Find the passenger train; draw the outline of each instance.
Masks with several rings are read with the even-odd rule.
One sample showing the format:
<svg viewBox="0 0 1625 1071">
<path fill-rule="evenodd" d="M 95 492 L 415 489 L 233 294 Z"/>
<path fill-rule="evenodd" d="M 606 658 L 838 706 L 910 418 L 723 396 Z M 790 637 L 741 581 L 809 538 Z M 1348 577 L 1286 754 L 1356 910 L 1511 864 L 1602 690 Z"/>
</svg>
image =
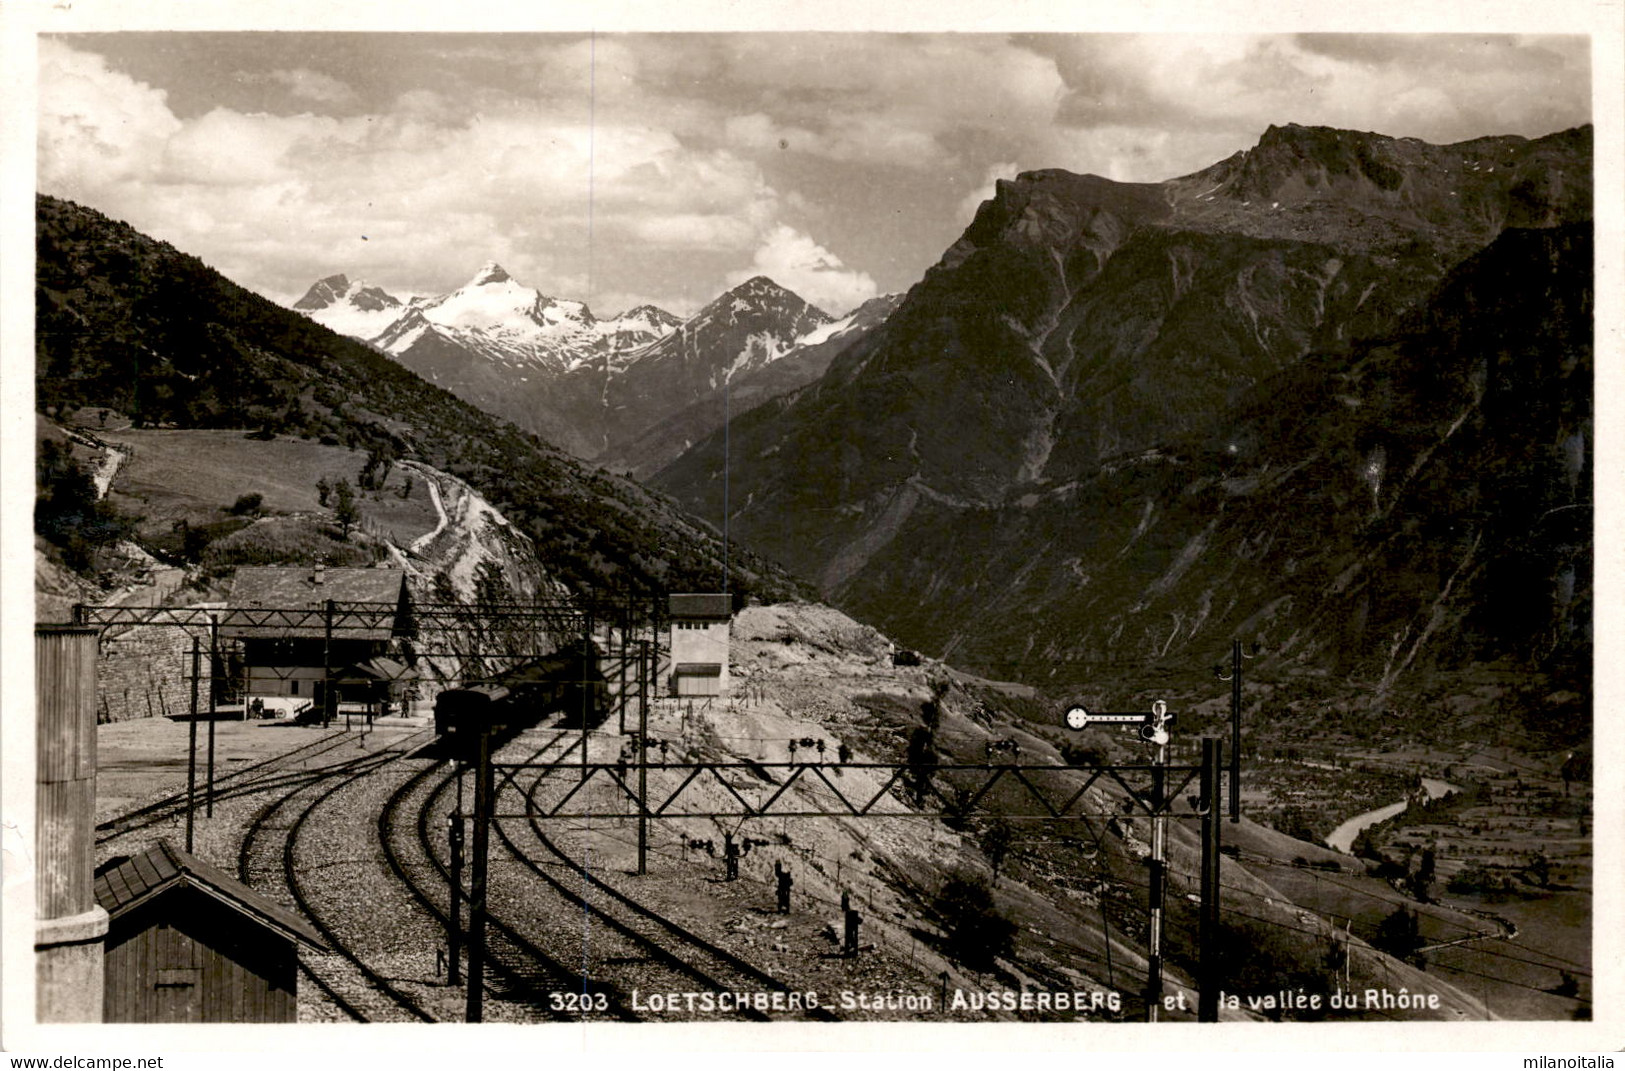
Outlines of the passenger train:
<svg viewBox="0 0 1625 1071">
<path fill-rule="evenodd" d="M 550 715 L 559 714 L 558 728 L 597 728 L 610 714 L 610 693 L 597 644 L 577 642 L 546 656 L 526 661 L 505 671 L 489 682 L 444 691 L 436 698 L 434 716 L 436 734 L 454 740 L 473 727 L 488 726 L 506 737 L 539 724 Z"/>
</svg>

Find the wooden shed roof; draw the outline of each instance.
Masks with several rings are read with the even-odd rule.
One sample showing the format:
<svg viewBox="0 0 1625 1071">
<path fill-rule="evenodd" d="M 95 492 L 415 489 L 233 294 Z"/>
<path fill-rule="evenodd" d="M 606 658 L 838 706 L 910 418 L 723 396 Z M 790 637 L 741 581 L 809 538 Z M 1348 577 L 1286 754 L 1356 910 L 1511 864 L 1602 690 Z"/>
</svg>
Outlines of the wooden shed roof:
<svg viewBox="0 0 1625 1071">
<path fill-rule="evenodd" d="M 395 681 L 416 680 L 419 675 L 416 670 L 388 657 L 379 656 L 354 665 L 352 669 L 361 675 L 383 681 Z"/>
<path fill-rule="evenodd" d="M 173 888 L 190 887 L 208 894 L 290 939 L 302 941 L 323 952 L 329 947 L 310 923 L 208 863 L 171 845 L 162 839 L 137 856 L 112 859 L 96 870 L 93 887 L 98 903 L 113 920 Z"/>
</svg>

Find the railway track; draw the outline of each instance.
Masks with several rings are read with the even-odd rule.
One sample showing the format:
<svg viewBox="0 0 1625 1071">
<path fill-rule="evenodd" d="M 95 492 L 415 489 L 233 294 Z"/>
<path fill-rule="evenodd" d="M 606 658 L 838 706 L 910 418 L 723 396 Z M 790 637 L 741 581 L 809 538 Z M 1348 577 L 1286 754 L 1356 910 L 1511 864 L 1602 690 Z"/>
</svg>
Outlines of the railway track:
<svg viewBox="0 0 1625 1071">
<path fill-rule="evenodd" d="M 528 874 L 541 880 L 567 901 L 582 921 L 583 945 L 593 927 L 609 930 L 627 946 L 633 955 L 608 955 L 609 949 L 598 948 L 600 968 L 607 976 L 630 976 L 619 988 L 643 988 L 655 992 L 705 991 L 715 994 L 764 991 L 792 994 L 793 988 L 778 978 L 677 923 L 665 915 L 643 905 L 591 874 L 587 868 L 567 855 L 543 830 L 539 819 L 528 819 L 529 831 L 548 856 L 549 864 L 534 858 L 518 844 L 500 819 L 492 824 L 497 837 Z M 749 1020 L 766 1021 L 772 1017 L 754 1008 L 743 1008 L 733 1013 Z M 805 1009 L 807 1018 L 833 1020 L 838 1017 L 826 1008 Z M 543 786 L 549 771 L 537 777 L 526 792 L 527 804 Z M 563 867 L 570 876 L 569 883 L 552 872 L 549 867 Z M 590 953 L 584 946 L 583 959 Z"/>
<path fill-rule="evenodd" d="M 558 959 L 488 901 L 487 924 L 487 991 L 495 998 L 548 1021 L 574 1021 L 584 1018 L 635 1021 L 637 1017 L 622 995 Z M 455 784 L 456 772 L 445 772 L 433 786 L 428 784 L 441 763 L 423 769 L 392 795 L 378 815 L 379 836 L 389 868 L 443 933 L 449 925 L 449 862 L 440 856 L 438 839 L 430 830 L 449 810 L 439 803 Z M 535 752 L 543 754 L 564 735 L 556 735 Z M 413 829 L 403 833 L 403 826 L 409 824 Z"/>
<path fill-rule="evenodd" d="M 215 780 L 214 798 L 216 802 L 291 787 L 308 780 L 320 773 L 307 770 L 289 771 L 286 766 L 293 761 L 306 762 L 337 748 L 341 743 L 355 739 L 347 733 L 334 732 L 291 750 L 234 770 Z M 186 811 L 189 795 L 182 790 L 117 815 L 96 825 L 96 844 L 101 845 L 125 835 L 165 823 Z M 196 796 L 201 801 L 205 790 L 199 787 Z M 354 762 L 363 761 L 368 756 L 359 756 Z"/>
<path fill-rule="evenodd" d="M 341 932 L 339 924 L 318 907 L 316 896 L 307 888 L 306 872 L 318 869 L 300 861 L 300 838 L 312 818 L 341 792 L 407 757 L 427 733 L 426 729 L 395 742 L 390 750 L 317 772 L 265 806 L 251 818 L 239 849 L 239 878 L 260 890 L 280 887 L 329 944 L 330 955 L 301 955 L 301 970 L 347 1017 L 360 1022 L 413 1020 L 432 1023 L 438 1019 L 419 1000 L 367 963 Z M 378 904 L 374 910 L 383 911 L 388 905 Z"/>
<path fill-rule="evenodd" d="M 439 803 L 455 782 L 456 772 L 445 772 L 437 783 L 424 788 L 444 762 L 444 758 L 401 785 L 379 811 L 379 838 L 390 870 L 443 933 L 451 923 L 448 896 L 451 864 L 440 858 L 436 837 L 431 831 L 438 817 L 448 813 Z M 548 1021 L 574 1021 L 578 1016 L 564 1012 L 565 996 L 597 992 L 600 988 L 501 919 L 487 912 L 486 936 L 488 977 L 487 986 L 493 995 L 534 1012 Z M 603 1011 L 615 1019 L 633 1019 L 629 1010 L 610 1000 L 606 992 Z"/>
<path fill-rule="evenodd" d="M 456 776 L 444 758 L 418 746 L 430 737 L 427 730 L 391 743 L 390 749 L 309 771 L 276 770 L 270 760 L 236 774 L 234 794 L 278 793 L 249 817 L 238 855 L 238 873 L 246 883 L 291 901 L 331 946 L 331 954 L 302 956 L 301 970 L 339 1014 L 353 1021 L 455 1021 L 462 999 L 457 989 L 430 989 L 426 970 L 389 970 L 387 932 L 399 929 L 419 954 L 440 946 L 449 923 L 449 860 L 444 829 Z M 639 1020 L 649 1016 L 634 994 L 681 992 L 793 992 L 787 984 L 610 886 L 571 858 L 532 820 L 523 846 L 511 827 L 517 820 L 494 821 L 487 922 L 487 990 L 494 1019 L 528 1021 Z M 377 839 L 352 850 L 368 858 L 344 857 L 356 831 L 320 829 L 333 820 L 352 822 L 359 806 L 376 814 Z M 355 875 L 373 861 L 385 886 L 406 890 L 415 909 L 402 910 L 399 896 L 369 890 L 367 904 L 354 903 L 367 883 Z M 386 800 L 366 804 L 363 796 L 384 789 L 382 774 L 409 757 L 422 765 L 390 790 Z M 768 1020 L 772 1015 L 728 1001 L 714 1010 L 699 1009 L 691 1018 Z M 517 741 L 532 762 L 555 756 L 570 734 L 556 731 L 538 743 Z M 505 787 L 499 812 L 542 789 L 545 774 L 527 788 Z M 826 1007 L 791 1014 L 808 1018 L 835 1019 Z M 321 740 L 304 749 L 310 758 L 334 742 Z M 144 808 L 149 819 L 165 801 Z"/>
</svg>

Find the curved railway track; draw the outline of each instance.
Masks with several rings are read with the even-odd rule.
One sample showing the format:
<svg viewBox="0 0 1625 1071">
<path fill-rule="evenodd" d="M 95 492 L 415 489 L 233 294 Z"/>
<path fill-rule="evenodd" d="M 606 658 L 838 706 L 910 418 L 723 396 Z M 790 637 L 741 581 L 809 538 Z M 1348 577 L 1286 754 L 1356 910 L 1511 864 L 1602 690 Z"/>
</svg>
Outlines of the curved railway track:
<svg viewBox="0 0 1625 1071">
<path fill-rule="evenodd" d="M 574 1020 L 580 1017 L 563 1010 L 563 995 L 604 994 L 602 1011 L 609 1017 L 633 1022 L 636 1018 L 627 1004 L 580 972 L 569 967 L 490 910 L 487 914 L 487 962 L 496 985 L 490 987 L 496 997 L 530 1008 L 549 1020 Z M 401 832 L 402 819 L 412 810 L 407 803 L 444 763 L 445 759 L 426 767 L 398 789 L 379 812 L 378 830 L 386 861 L 397 879 L 443 931 L 450 923 L 448 896 L 450 865 L 440 857 L 430 828 L 434 816 L 444 812 L 435 805 L 455 782 L 456 771 L 445 773 L 415 808 L 410 837 Z M 398 846 L 404 840 L 410 847 L 410 856 Z M 553 741 L 535 753 L 542 754 Z"/>
<path fill-rule="evenodd" d="M 735 954 L 702 937 L 663 914 L 638 902 L 591 874 L 587 868 L 567 855 L 544 831 L 539 820 L 533 817 L 527 825 L 543 849 L 580 883 L 568 885 L 520 847 L 499 820 L 492 823 L 495 834 L 516 860 L 570 903 L 580 913 L 584 926 L 603 925 L 631 944 L 652 963 L 676 974 L 683 985 L 673 986 L 660 979 L 639 979 L 655 991 L 692 988 L 688 982 L 696 982 L 704 989 L 717 993 L 757 990 L 792 993 L 793 987 Z M 551 771 L 543 771 L 526 790 L 527 812 L 531 803 Z M 809 1018 L 832 1021 L 838 1018 L 828 1008 L 804 1009 Z M 772 1017 L 754 1009 L 740 1009 L 737 1013 L 747 1019 L 766 1021 Z"/>
<path fill-rule="evenodd" d="M 794 992 L 790 985 L 607 884 L 573 859 L 532 818 L 527 824 L 536 841 L 522 846 L 502 819 L 493 822 L 493 875 L 502 870 L 524 875 L 524 883 L 493 882 L 488 890 L 486 982 L 489 994 L 529 1021 L 643 1020 L 634 992 Z M 301 970 L 342 1015 L 356 1021 L 438 1021 L 452 1018 L 445 1001 L 409 992 L 367 960 L 368 953 L 345 938 L 355 928 L 355 904 L 324 903 L 324 893 L 307 879 L 317 870 L 305 845 L 341 792 L 411 756 L 427 761 L 391 791 L 376 814 L 382 880 L 405 889 L 417 909 L 415 920 L 389 915 L 384 900 L 370 906 L 384 926 L 431 925 L 443 934 L 449 924 L 449 865 L 443 825 L 457 776 L 444 758 L 419 747 L 428 729 L 393 742 L 389 749 L 313 770 L 277 769 L 299 751 L 309 758 L 337 744 L 327 739 L 237 772 L 228 790 L 235 796 L 278 793 L 249 817 L 238 854 L 238 872 L 243 881 L 288 897 L 330 945 L 333 956 L 302 957 Z M 185 800 L 179 794 L 116 818 L 142 823 Z M 532 762 L 550 753 L 568 734 L 559 732 L 526 749 Z M 722 1018 L 769 1020 L 769 1013 L 729 1005 L 716 1013 Z M 548 782 L 546 770 L 527 788 L 512 785 L 528 801 Z M 827 1007 L 790 1013 L 814 1019 L 837 1019 Z M 343 858 L 322 866 L 351 865 Z"/>
<path fill-rule="evenodd" d="M 422 1023 L 438 1021 L 420 1002 L 363 961 L 319 909 L 305 886 L 298 859 L 298 841 L 310 818 L 339 792 L 411 754 L 409 742 L 428 733 L 425 729 L 394 743 L 394 753 L 380 753 L 315 773 L 252 816 L 239 850 L 239 878 L 252 885 L 256 872 L 262 876 L 261 889 L 268 883 L 264 876 L 274 872 L 300 911 L 328 943 L 332 951 L 362 982 L 325 977 L 301 956 L 301 969 L 345 1015 L 362 1022 L 401 1018 L 399 1012 Z M 282 833 L 280 854 L 274 843 L 262 848 L 273 831 Z M 277 824 L 277 817 L 292 813 L 284 825 Z"/>
</svg>

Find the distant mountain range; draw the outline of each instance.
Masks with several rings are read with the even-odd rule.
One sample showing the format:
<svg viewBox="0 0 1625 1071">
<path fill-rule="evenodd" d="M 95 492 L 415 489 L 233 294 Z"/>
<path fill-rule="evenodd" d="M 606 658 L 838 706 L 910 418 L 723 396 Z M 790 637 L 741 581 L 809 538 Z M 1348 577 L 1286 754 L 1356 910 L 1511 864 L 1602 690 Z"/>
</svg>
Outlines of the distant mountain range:
<svg viewBox="0 0 1625 1071">
<path fill-rule="evenodd" d="M 55 197 L 37 198 L 36 405 L 40 414 L 57 415 L 80 406 L 107 407 L 144 426 L 244 428 L 349 447 L 371 458 L 422 461 L 470 484 L 545 549 L 547 569 L 576 591 L 728 590 L 778 598 L 807 592 L 805 587 L 778 568 L 724 542 L 657 493 L 588 465 L 426 382 L 398 361 L 239 287 L 196 259 L 97 212 Z M 463 331 L 493 310 L 500 320 L 522 294 L 494 267 L 455 296 L 471 300 L 409 305 L 443 316 Z M 308 304 L 339 298 L 361 312 L 368 303 L 390 309 L 388 297 L 336 277 L 313 289 Z M 537 339 L 545 338 L 556 308 L 569 318 L 569 305 L 532 303 Z"/>
<path fill-rule="evenodd" d="M 1166 183 L 1123 183 L 1051 169 L 1001 182 L 962 236 L 905 296 L 875 301 L 839 323 L 763 277 L 741 284 L 680 325 L 653 309 L 599 322 L 583 305 L 542 296 L 491 264 L 451 295 L 403 300 L 339 276 L 322 281 L 291 311 L 270 306 L 160 243 L 64 201 L 39 202 L 39 405 L 108 404 L 152 423 L 270 427 L 431 462 L 479 488 L 565 562 L 571 584 L 710 585 L 727 567 L 733 589 L 782 594 L 809 590 L 738 548 L 740 543 L 810 579 L 829 600 L 901 641 L 981 672 L 1065 688 L 1126 667 L 1204 664 L 1234 637 L 1258 641 L 1279 666 L 1375 683 L 1374 701 L 1435 669 L 1491 664 L 1548 681 L 1570 707 L 1589 696 L 1593 469 L 1591 129 L 1438 146 L 1362 132 L 1273 126 L 1253 149 Z M 620 476 L 591 470 L 413 376 L 415 369 L 494 413 L 511 404 L 529 428 L 616 472 L 636 472 L 730 535 L 732 547 Z M 371 330 L 370 347 L 337 338 L 308 317 Z"/>
<path fill-rule="evenodd" d="M 829 362 L 832 318 L 766 277 L 754 277 L 720 296 L 687 321 L 654 306 L 640 306 L 611 319 L 598 320 L 584 303 L 549 297 L 514 280 L 500 265 L 488 261 L 465 286 L 442 296 L 402 299 L 341 274 L 319 280 L 293 307 L 316 321 L 374 346 L 431 382 L 582 457 L 603 460 L 623 469 L 645 472 L 676 457 L 689 443 L 720 425 L 729 406 L 723 394 L 748 380 L 745 398 L 758 400 L 817 379 Z M 802 355 L 798 345 L 806 337 L 818 352 Z M 665 433 L 655 430 L 687 410 Z M 840 337 L 850 336 L 851 317 Z"/>
<path fill-rule="evenodd" d="M 663 417 L 658 417 L 659 406 L 652 406 L 635 420 L 628 420 L 619 440 L 595 460 L 614 471 L 627 471 L 642 479 L 653 475 L 728 420 L 772 398 L 819 379 L 839 353 L 885 321 L 903 300 L 899 293 L 872 298 L 840 320 L 824 322 L 796 339 L 792 346 L 767 360 L 747 361 L 722 378 L 725 389 L 691 390 L 698 400 Z M 766 346 L 747 356 L 768 356 Z M 688 348 L 697 350 L 696 339 L 689 337 Z M 694 363 L 704 365 L 702 356 Z M 641 431 L 638 422 L 646 422 Z"/>
<path fill-rule="evenodd" d="M 837 355 L 821 379 L 740 415 L 661 472 L 654 482 L 764 554 L 815 580 L 830 600 L 903 641 L 985 671 L 1030 679 L 1085 679 L 1101 665 L 1205 657 L 1237 636 L 1264 641 L 1276 657 L 1382 679 L 1427 665 L 1508 658 L 1521 665 L 1589 665 L 1591 128 L 1538 138 L 1498 137 L 1445 146 L 1352 131 L 1272 126 L 1255 147 L 1189 176 L 1139 185 L 1048 169 L 1001 182 L 967 230 L 886 319 Z"/>
</svg>

